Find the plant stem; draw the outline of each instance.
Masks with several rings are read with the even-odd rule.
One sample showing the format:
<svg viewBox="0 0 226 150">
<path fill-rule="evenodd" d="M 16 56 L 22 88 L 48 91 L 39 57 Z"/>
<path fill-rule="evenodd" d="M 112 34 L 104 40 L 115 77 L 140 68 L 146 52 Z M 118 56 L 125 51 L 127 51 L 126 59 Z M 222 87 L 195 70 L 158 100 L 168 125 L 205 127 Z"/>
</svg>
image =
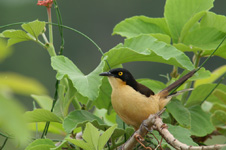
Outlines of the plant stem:
<svg viewBox="0 0 226 150">
<path fill-rule="evenodd" d="M 7 136 L 3 144 L 0 148 L 0 150 L 4 150 L 3 149 L 5 146 L 9 138 Z"/>
<path fill-rule="evenodd" d="M 51 11 L 51 7 L 47 7 L 48 20 L 49 34 L 49 44 L 47 48 L 48 51 L 51 57 L 54 56 L 56 56 L 55 47 L 54 49 L 53 42 L 53 33 L 52 24 Z"/>
<path fill-rule="evenodd" d="M 54 7 L 56 10 L 57 18 L 58 22 L 58 26 L 61 38 L 61 44 L 59 54 L 60 55 L 64 54 L 63 53 L 64 47 L 64 42 L 65 44 L 64 40 L 63 31 L 63 26 L 62 28 L 63 23 L 61 15 L 60 10 L 58 6 L 57 1 L 55 0 L 54 3 Z"/>
<path fill-rule="evenodd" d="M 80 110 L 81 108 L 81 106 L 78 101 L 74 98 L 72 101 L 72 103 L 74 107 L 76 110 Z"/>
<path fill-rule="evenodd" d="M 86 110 L 89 110 L 93 102 L 91 100 L 88 100 L 87 104 L 86 102 Z"/>
<path fill-rule="evenodd" d="M 48 23 L 49 31 L 49 39 L 50 43 L 53 43 L 53 35 L 52 26 L 51 22 L 52 24 L 51 11 L 51 7 L 47 7 L 48 21 L 49 25 Z"/>
</svg>

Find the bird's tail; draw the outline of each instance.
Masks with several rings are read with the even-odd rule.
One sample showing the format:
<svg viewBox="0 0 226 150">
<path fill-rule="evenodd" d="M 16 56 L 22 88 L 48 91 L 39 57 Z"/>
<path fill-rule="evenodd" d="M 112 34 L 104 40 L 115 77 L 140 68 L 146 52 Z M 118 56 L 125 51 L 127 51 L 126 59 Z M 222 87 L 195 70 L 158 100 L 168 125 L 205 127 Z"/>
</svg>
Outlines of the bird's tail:
<svg viewBox="0 0 226 150">
<path fill-rule="evenodd" d="M 160 96 L 160 97 L 165 98 L 169 96 L 169 95 L 173 95 L 178 93 L 179 92 L 175 92 L 177 88 L 178 88 L 186 81 L 191 77 L 197 72 L 197 70 L 193 70 L 191 71 L 185 75 L 184 76 L 173 83 L 158 93 Z"/>
</svg>

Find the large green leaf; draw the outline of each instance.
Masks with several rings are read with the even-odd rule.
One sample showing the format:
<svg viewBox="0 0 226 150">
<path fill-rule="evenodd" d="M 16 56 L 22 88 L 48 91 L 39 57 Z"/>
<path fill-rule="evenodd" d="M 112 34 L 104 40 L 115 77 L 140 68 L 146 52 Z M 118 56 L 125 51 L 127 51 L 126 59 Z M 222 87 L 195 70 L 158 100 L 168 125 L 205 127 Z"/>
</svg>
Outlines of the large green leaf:
<svg viewBox="0 0 226 150">
<path fill-rule="evenodd" d="M 84 75 L 77 67 L 73 62 L 66 57 L 62 56 L 53 56 L 55 57 L 51 57 L 51 64 L 53 68 L 57 71 L 57 79 L 60 80 L 65 76 L 66 76 L 72 81 L 73 85 L 78 92 L 85 97 L 88 97 L 90 101 L 91 100 L 95 100 L 97 98 L 99 89 L 101 84 L 102 79 L 103 78 L 99 77 L 99 73 L 103 72 L 104 65 L 105 65 L 104 61 L 102 61 L 99 65 L 94 71 L 87 75 Z"/>
<path fill-rule="evenodd" d="M 206 13 L 206 11 L 202 11 L 198 13 L 197 13 L 186 22 L 182 29 L 180 37 L 179 42 L 181 42 L 185 39 L 184 38 L 187 34 L 189 32 L 193 30 L 198 27 L 199 27 L 199 21 Z"/>
<path fill-rule="evenodd" d="M 116 25 L 113 31 L 113 35 L 116 34 L 118 34 L 124 37 L 130 38 L 141 34 L 145 34 L 158 33 L 169 34 L 169 31 L 166 23 L 164 18 L 149 18 L 145 16 L 133 16 L 135 17 L 128 18 Z"/>
<path fill-rule="evenodd" d="M 191 116 L 189 110 L 185 107 L 183 105 L 179 100 L 171 100 L 169 104 L 167 106 L 168 111 L 169 111 L 178 123 L 182 126 L 186 128 L 190 128 L 191 126 Z"/>
<path fill-rule="evenodd" d="M 12 73 L 0 73 L 0 85 L 1 87 L 5 87 L 10 89 L 14 92 L 20 94 L 28 95 L 33 94 L 37 94 L 39 95 L 48 93 L 45 87 L 37 81 L 33 79 L 26 77 L 23 76 L 18 74 Z"/>
<path fill-rule="evenodd" d="M 22 115 L 24 110 L 23 106 L 16 101 L 16 100 L 11 97 L 8 97 L 2 94 L 0 94 L 0 122 L 1 132 L 5 133 L 7 136 L 7 133 L 9 137 L 12 137 L 18 141 L 21 145 L 25 145 L 28 141 L 26 140 L 31 137 L 30 136 L 29 131 Z M 2 89 L 1 92 L 4 92 Z"/>
<path fill-rule="evenodd" d="M 62 122 L 61 119 L 52 112 L 48 111 L 50 110 L 40 109 L 36 109 L 32 111 L 27 111 L 24 115 L 25 119 L 29 122 L 49 122 L 47 121 L 53 122 L 57 122 L 61 123 Z"/>
<path fill-rule="evenodd" d="M 194 69 L 193 65 L 187 56 L 182 52 L 178 50 L 174 47 L 170 45 L 160 41 L 149 35 L 141 35 L 136 37 L 128 39 L 125 40 L 124 45 L 119 45 L 112 49 L 106 53 L 105 52 L 105 56 L 108 56 L 108 61 L 109 63 L 112 67 L 116 65 L 128 62 L 135 61 L 150 61 L 164 63 L 177 66 L 185 69 L 190 70 Z"/>
<path fill-rule="evenodd" d="M 203 27 L 212 27 L 218 29 L 219 31 L 226 32 L 226 17 L 222 15 L 218 15 L 212 12 L 207 12 L 203 17 L 200 23 L 200 26 Z"/>
<path fill-rule="evenodd" d="M 38 139 L 32 142 L 32 143 L 27 146 L 25 150 L 41 150 L 39 149 L 45 150 L 49 150 L 51 148 L 55 147 L 54 142 L 49 139 Z"/>
<path fill-rule="evenodd" d="M 22 28 L 26 31 L 31 35 L 37 39 L 39 35 L 43 32 L 44 32 L 45 26 L 45 22 L 36 20 L 35 21 L 23 24 L 22 23 Z"/>
<path fill-rule="evenodd" d="M 199 105 L 191 107 L 189 109 L 191 116 L 191 127 L 190 132 L 191 130 L 191 135 L 194 135 L 200 137 L 206 136 L 206 135 L 211 133 L 215 129 L 211 122 L 210 121 L 210 114 L 206 112 L 203 111 Z"/>
<path fill-rule="evenodd" d="M 222 40 L 224 38 L 225 34 L 225 33 L 215 28 L 211 27 L 200 27 L 188 33 L 184 38 L 183 43 L 189 46 L 193 46 L 199 48 L 203 50 L 212 50 L 216 48 Z"/>
<path fill-rule="evenodd" d="M 97 125 L 99 126 L 108 127 L 108 126 L 104 124 L 104 123 L 101 119 L 89 112 L 84 110 L 77 110 L 73 111 L 64 119 L 63 126 L 66 132 L 68 133 L 72 132 L 75 128 L 79 127 L 87 123 L 88 122 L 92 122 L 92 123 Z"/>
<path fill-rule="evenodd" d="M 165 10 L 164 15 L 166 19 L 167 24 L 168 24 L 171 35 L 173 39 L 173 42 L 177 43 L 180 37 L 181 33 L 182 30 L 184 26 L 193 16 L 202 11 L 208 10 L 213 7 L 213 1 L 215 0 L 167 0 L 165 6 Z"/>
</svg>

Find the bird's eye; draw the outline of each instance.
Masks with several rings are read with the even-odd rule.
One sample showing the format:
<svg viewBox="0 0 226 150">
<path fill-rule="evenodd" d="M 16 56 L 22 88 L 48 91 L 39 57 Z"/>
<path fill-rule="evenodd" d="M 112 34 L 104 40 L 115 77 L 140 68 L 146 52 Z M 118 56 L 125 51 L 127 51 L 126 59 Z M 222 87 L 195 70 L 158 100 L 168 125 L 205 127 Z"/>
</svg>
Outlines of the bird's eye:
<svg viewBox="0 0 226 150">
<path fill-rule="evenodd" d="M 123 72 L 118 72 L 118 75 L 121 76 L 123 75 Z"/>
</svg>

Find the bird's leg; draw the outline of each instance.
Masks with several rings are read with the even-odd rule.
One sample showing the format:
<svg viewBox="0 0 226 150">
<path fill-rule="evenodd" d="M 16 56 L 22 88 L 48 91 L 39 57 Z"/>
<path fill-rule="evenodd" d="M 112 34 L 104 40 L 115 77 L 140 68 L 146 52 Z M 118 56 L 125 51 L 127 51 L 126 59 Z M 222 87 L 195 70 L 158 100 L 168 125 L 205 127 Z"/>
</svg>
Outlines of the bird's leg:
<svg viewBox="0 0 226 150">
<path fill-rule="evenodd" d="M 149 133 L 152 133 L 153 129 L 154 128 L 149 129 L 148 127 L 144 122 L 143 120 L 142 125 Z"/>
</svg>

